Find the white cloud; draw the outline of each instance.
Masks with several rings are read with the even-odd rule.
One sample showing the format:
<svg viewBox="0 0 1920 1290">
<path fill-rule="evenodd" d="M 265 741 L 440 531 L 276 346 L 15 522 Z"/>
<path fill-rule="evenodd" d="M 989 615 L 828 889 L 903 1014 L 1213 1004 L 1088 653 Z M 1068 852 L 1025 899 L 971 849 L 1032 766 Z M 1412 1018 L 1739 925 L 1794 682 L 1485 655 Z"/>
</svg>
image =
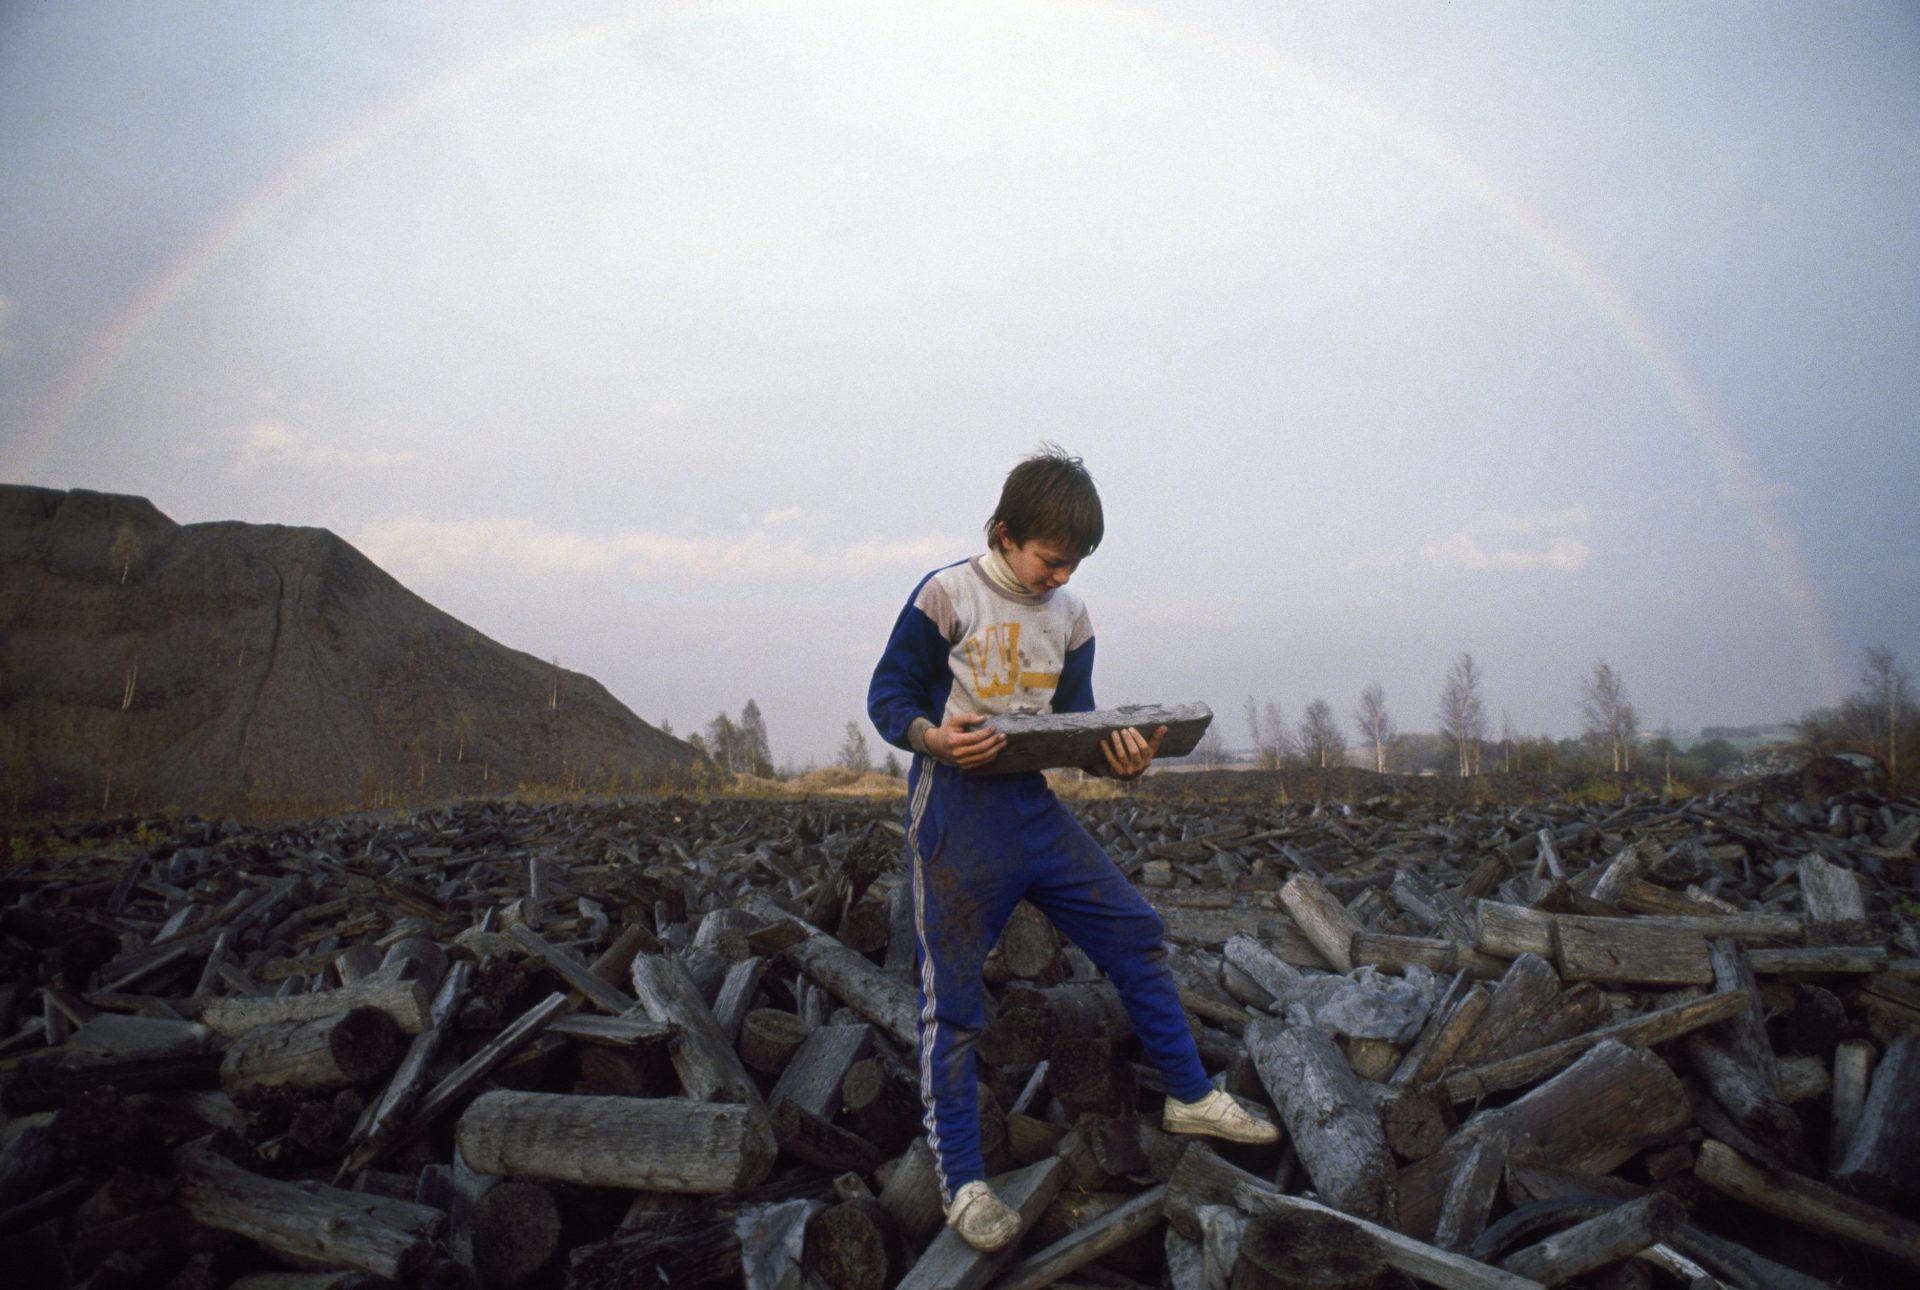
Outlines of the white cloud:
<svg viewBox="0 0 1920 1290">
<path fill-rule="evenodd" d="M 1481 532 L 1507 534 L 1577 530 L 1588 528 L 1593 522 L 1593 515 L 1589 507 L 1577 505 L 1558 509 L 1527 512 L 1493 512 L 1473 528 Z"/>
<path fill-rule="evenodd" d="M 1494 512 L 1465 527 L 1406 550 L 1375 552 L 1356 557 L 1348 566 L 1357 571 L 1408 568 L 1436 571 L 1501 572 L 1540 571 L 1575 574 L 1586 568 L 1593 550 L 1579 534 L 1594 523 L 1593 512 L 1583 505 L 1559 509 L 1520 513 Z"/>
<path fill-rule="evenodd" d="M 639 578 L 683 568 L 707 576 L 741 577 L 845 572 L 882 567 L 927 565 L 946 558 L 956 544 L 950 535 L 888 541 L 865 541 L 821 548 L 792 538 L 776 539 L 761 528 L 743 537 L 693 537 L 638 531 L 593 535 L 550 529 L 523 517 L 502 517 L 470 521 L 443 521 L 412 514 L 367 523 L 356 536 L 356 546 L 389 571 L 411 576 L 507 570 L 527 576 L 585 576 L 622 572 Z"/>
<path fill-rule="evenodd" d="M 788 506 L 781 508 L 771 509 L 762 516 L 761 527 L 768 527 L 800 518 L 804 513 L 800 506 Z"/>
<path fill-rule="evenodd" d="M 411 451 L 391 451 L 377 448 L 356 450 L 316 442 L 305 433 L 291 428 L 282 421 L 256 421 L 235 434 L 236 446 L 234 457 L 227 467 L 228 474 L 241 475 L 271 466 L 381 468 L 404 464 L 418 455 Z"/>
<path fill-rule="evenodd" d="M 1434 569 L 1491 570 L 1512 571 L 1540 569 L 1562 572 L 1577 572 L 1585 567 L 1592 549 L 1579 538 L 1565 535 L 1553 537 L 1540 546 L 1522 546 L 1490 543 L 1474 533 L 1463 530 L 1426 544 L 1419 551 L 1419 563 Z"/>
</svg>

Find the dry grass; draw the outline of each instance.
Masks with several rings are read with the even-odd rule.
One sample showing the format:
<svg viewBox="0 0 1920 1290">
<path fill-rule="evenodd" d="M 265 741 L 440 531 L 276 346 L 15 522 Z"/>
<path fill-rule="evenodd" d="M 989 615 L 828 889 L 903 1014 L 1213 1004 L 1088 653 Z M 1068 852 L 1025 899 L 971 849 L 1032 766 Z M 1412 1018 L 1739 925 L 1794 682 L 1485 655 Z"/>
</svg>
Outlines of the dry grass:
<svg viewBox="0 0 1920 1290">
<path fill-rule="evenodd" d="M 825 767 L 785 780 L 737 774 L 726 791 L 729 796 L 777 799 L 820 795 L 885 798 L 904 796 L 907 781 L 875 772 L 859 772 L 843 767 Z M 1126 790 L 1112 780 L 1088 776 L 1074 770 L 1046 771 L 1048 784 L 1062 800 L 1105 800 L 1126 796 Z"/>
<path fill-rule="evenodd" d="M 885 798 L 903 796 L 906 790 L 905 780 L 874 772 L 860 772 L 842 767 L 826 767 L 784 781 L 742 774 L 736 776 L 729 790 L 731 794 L 749 797 L 788 798 L 815 795 Z"/>
</svg>

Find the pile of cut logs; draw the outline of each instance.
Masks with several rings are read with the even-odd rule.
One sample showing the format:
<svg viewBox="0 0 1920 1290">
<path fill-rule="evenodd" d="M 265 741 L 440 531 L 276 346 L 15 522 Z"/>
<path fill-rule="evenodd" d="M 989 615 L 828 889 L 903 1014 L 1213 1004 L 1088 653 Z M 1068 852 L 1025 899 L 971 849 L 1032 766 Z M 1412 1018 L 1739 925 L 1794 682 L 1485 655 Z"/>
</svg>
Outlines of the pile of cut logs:
<svg viewBox="0 0 1920 1290">
<path fill-rule="evenodd" d="M 1395 803 L 1213 804 L 1129 798 L 1075 804 L 1081 818 L 1166 918 L 1172 965 L 1203 1059 L 1221 1087 L 1272 1110 L 1287 1132 L 1277 1147 L 1233 1147 L 1161 1132 L 1159 1088 L 1110 985 L 1030 907 L 1021 906 L 988 963 L 989 1017 L 975 1044 L 988 1168 L 1029 1229 L 1019 1247 L 987 1257 L 945 1230 L 917 1094 L 914 944 L 897 803 L 654 800 L 558 805 L 495 803 L 253 828 L 229 821 L 134 821 L 38 833 L 0 882 L 0 1245 L 14 1284 L 284 1290 L 365 1285 L 792 1288 L 1409 1286 L 1907 1285 L 1920 1266 L 1920 944 L 1914 886 L 1920 803 L 1860 791 L 1815 805 L 1745 796 L 1446 810 Z"/>
</svg>

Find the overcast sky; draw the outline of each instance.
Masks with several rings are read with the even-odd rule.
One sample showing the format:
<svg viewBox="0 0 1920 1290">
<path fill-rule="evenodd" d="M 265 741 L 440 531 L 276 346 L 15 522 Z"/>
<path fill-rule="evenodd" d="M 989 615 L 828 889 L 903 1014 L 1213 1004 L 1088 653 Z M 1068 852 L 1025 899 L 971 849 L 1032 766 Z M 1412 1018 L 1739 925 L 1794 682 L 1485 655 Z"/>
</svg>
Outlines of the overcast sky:
<svg viewBox="0 0 1920 1290">
<path fill-rule="evenodd" d="M 432 602 L 502 642 L 595 676 L 641 716 L 685 733 L 756 698 L 780 761 L 830 760 L 900 604 L 924 571 L 972 552 L 1006 469 L 1046 438 L 1084 457 L 1104 489 L 1109 538 L 1075 578 L 1096 622 L 1102 703 L 1208 700 L 1237 744 L 1248 693 L 1298 711 L 1323 696 L 1344 719 L 1375 680 L 1401 727 L 1429 730 L 1449 659 L 1475 653 L 1496 727 L 1574 733 L 1581 675 L 1607 658 L 1650 726 L 1788 720 L 1852 684 L 1862 646 L 1883 642 L 1920 669 L 1920 8 L 1908 3 L 1107 3 L 287 4 L 0 2 L 0 480 L 144 494 L 178 522 L 236 519 L 331 528 Z"/>
</svg>

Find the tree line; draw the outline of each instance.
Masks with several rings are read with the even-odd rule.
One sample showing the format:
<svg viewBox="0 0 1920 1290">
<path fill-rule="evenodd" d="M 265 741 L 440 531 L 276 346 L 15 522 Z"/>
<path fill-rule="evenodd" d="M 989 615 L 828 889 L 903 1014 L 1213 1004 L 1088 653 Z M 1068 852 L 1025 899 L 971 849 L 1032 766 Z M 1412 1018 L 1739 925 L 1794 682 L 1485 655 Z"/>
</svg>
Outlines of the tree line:
<svg viewBox="0 0 1920 1290">
<path fill-rule="evenodd" d="M 1487 773 L 1578 771 L 1626 774 L 1639 770 L 1677 781 L 1702 782 L 1741 756 L 1740 747 L 1725 738 L 1707 739 L 1681 749 L 1669 730 L 1647 731 L 1620 671 L 1600 658 L 1577 680 L 1580 735 L 1570 738 L 1520 734 L 1503 709 L 1496 730 L 1490 716 L 1486 675 L 1470 651 L 1451 659 L 1438 693 L 1432 732 L 1402 730 L 1379 683 L 1365 685 L 1349 715 L 1353 740 L 1330 703 L 1316 696 L 1293 721 L 1279 702 L 1248 695 L 1241 710 L 1254 762 L 1262 768 L 1369 767 L 1378 772 L 1433 773 L 1469 776 Z M 1920 766 L 1919 728 L 1909 678 L 1886 646 L 1866 649 L 1859 689 L 1836 707 L 1811 711 L 1794 727 L 1802 743 L 1818 752 L 1857 750 L 1879 756 L 1897 782 L 1909 776 L 1906 767 Z M 1229 761 L 1226 736 L 1217 722 L 1186 760 L 1211 768 Z"/>
<path fill-rule="evenodd" d="M 1264 769 L 1360 766 L 1386 772 L 1451 774 L 1465 777 L 1494 772 L 1592 772 L 1658 775 L 1671 783 L 1702 783 L 1742 755 L 1738 745 L 1721 737 L 1679 746 L 1670 731 L 1646 732 L 1620 671 L 1600 658 L 1578 679 L 1579 736 L 1521 735 L 1503 709 L 1496 730 L 1490 719 L 1486 676 L 1470 651 L 1451 659 L 1437 696 L 1433 731 L 1407 731 L 1396 720 L 1380 683 L 1363 686 L 1346 724 L 1324 697 L 1311 699 L 1293 721 L 1279 702 L 1248 695 L 1241 710 L 1255 764 Z M 1816 752 L 1860 751 L 1882 759 L 1896 785 L 1905 783 L 1920 764 L 1920 723 L 1910 678 L 1889 647 L 1865 649 L 1857 689 L 1836 706 L 1809 711 L 1793 726 L 1800 742 Z M 686 740 L 717 772 L 777 778 L 763 713 L 751 697 L 736 718 L 723 711 Z M 877 766 L 863 722 L 849 720 L 832 764 L 862 773 L 877 770 L 897 778 L 904 771 L 899 757 L 891 748 Z M 1185 760 L 1211 769 L 1232 759 L 1218 720 Z"/>
</svg>

